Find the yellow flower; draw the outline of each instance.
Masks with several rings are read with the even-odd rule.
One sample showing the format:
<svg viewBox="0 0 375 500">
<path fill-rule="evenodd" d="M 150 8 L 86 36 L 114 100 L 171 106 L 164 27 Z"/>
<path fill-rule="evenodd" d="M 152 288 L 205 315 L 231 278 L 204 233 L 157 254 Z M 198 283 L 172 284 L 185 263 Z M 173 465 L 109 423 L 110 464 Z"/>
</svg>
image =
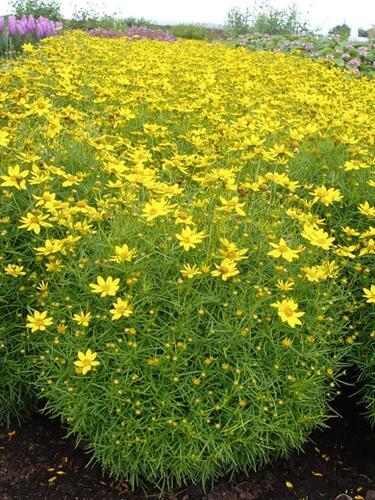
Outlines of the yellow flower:
<svg viewBox="0 0 375 500">
<path fill-rule="evenodd" d="M 202 274 L 202 272 L 198 269 L 196 265 L 191 266 L 190 264 L 185 264 L 180 272 L 183 277 L 186 278 L 191 279 L 195 276 Z"/>
<path fill-rule="evenodd" d="M 375 285 L 371 285 L 370 289 L 364 288 L 363 287 L 364 294 L 363 296 L 367 299 L 366 302 L 375 304 Z"/>
<path fill-rule="evenodd" d="M 26 43 L 22 45 L 22 47 L 23 51 L 29 53 L 33 52 L 35 48 L 33 44 L 29 43 Z"/>
<path fill-rule="evenodd" d="M 157 366 L 159 364 L 160 360 L 157 358 L 149 358 L 147 361 L 147 365 L 152 366 Z"/>
<path fill-rule="evenodd" d="M 235 276 L 239 274 L 239 271 L 236 266 L 236 262 L 230 259 L 227 258 L 222 260 L 222 261 L 219 265 L 215 264 L 216 270 L 212 271 L 211 274 L 213 276 L 221 277 L 223 281 L 225 281 L 229 278 Z"/>
<path fill-rule="evenodd" d="M 331 278 L 337 276 L 338 267 L 335 261 L 325 261 L 323 264 L 309 267 L 307 266 L 302 268 L 309 282 L 320 282 L 324 281 L 328 278 Z"/>
<path fill-rule="evenodd" d="M 1 179 L 3 179 L 1 186 L 6 187 L 15 187 L 19 190 L 26 190 L 26 180 L 25 180 L 29 173 L 29 170 L 25 170 L 21 171 L 19 166 L 17 165 L 14 167 L 8 167 L 8 175 L 4 175 L 0 176 Z"/>
<path fill-rule="evenodd" d="M 342 227 L 342 231 L 348 236 L 351 237 L 358 236 L 361 234 L 358 231 L 348 226 L 344 226 L 346 227 Z"/>
<path fill-rule="evenodd" d="M 136 254 L 136 250 L 134 249 L 130 249 L 127 244 L 125 244 L 121 246 L 115 246 L 115 256 L 111 257 L 110 261 L 119 263 L 126 262 L 131 262 L 133 258 L 134 258 Z"/>
<path fill-rule="evenodd" d="M 216 208 L 216 210 L 225 212 L 226 213 L 235 212 L 239 215 L 241 216 L 245 216 L 246 214 L 243 208 L 246 204 L 245 202 L 239 204 L 239 200 L 238 196 L 234 196 L 229 200 L 227 200 L 221 196 L 220 195 L 220 200 L 223 206 L 221 207 Z"/>
<path fill-rule="evenodd" d="M 49 283 L 42 280 L 37 286 L 36 289 L 43 295 L 48 295 L 48 293 Z"/>
<path fill-rule="evenodd" d="M 73 316 L 73 321 L 77 322 L 80 326 L 85 326 L 85 327 L 89 326 L 89 323 L 92 317 L 90 312 L 85 313 L 81 311 L 79 312 L 81 313 L 75 314 Z"/>
<path fill-rule="evenodd" d="M 361 256 L 369 254 L 375 254 L 375 240 L 371 238 L 365 242 L 364 245 L 359 254 L 359 256 Z"/>
<path fill-rule="evenodd" d="M 113 303 L 113 309 L 109 310 L 112 315 L 112 320 L 116 320 L 121 318 L 122 317 L 128 317 L 133 314 L 133 310 L 131 305 L 128 300 L 124 300 L 118 297 L 116 303 Z"/>
<path fill-rule="evenodd" d="M 194 225 L 194 223 L 191 215 L 186 212 L 178 210 L 175 214 L 175 223 L 177 224 Z"/>
<path fill-rule="evenodd" d="M 32 314 L 27 315 L 27 321 L 26 326 L 31 329 L 32 332 L 40 331 L 44 331 L 48 328 L 47 327 L 52 325 L 53 324 L 53 320 L 52 318 L 47 316 L 47 311 L 42 312 L 34 311 L 35 312 L 31 315 Z"/>
<path fill-rule="evenodd" d="M 22 276 L 26 274 L 23 270 L 24 268 L 25 267 L 14 264 L 8 264 L 4 269 L 5 273 L 14 277 Z"/>
<path fill-rule="evenodd" d="M 42 196 L 33 195 L 33 198 L 37 200 L 36 206 L 42 206 L 48 203 L 49 202 L 54 202 L 56 198 L 56 194 L 54 193 L 50 193 L 49 191 L 45 191 L 42 195 Z"/>
<path fill-rule="evenodd" d="M 168 205 L 167 201 L 163 199 L 159 201 L 155 200 L 151 200 L 144 205 L 143 212 L 143 218 L 144 216 L 149 223 L 158 217 L 167 215 L 172 211 L 173 206 Z"/>
<path fill-rule="evenodd" d="M 77 355 L 78 356 L 78 360 L 74 362 L 76 368 L 76 372 L 84 375 L 90 371 L 93 367 L 97 366 L 101 363 L 96 360 L 97 356 L 97 353 L 92 351 L 89 349 L 84 353 L 79 351 Z"/>
<path fill-rule="evenodd" d="M 201 243 L 206 236 L 204 231 L 199 232 L 194 230 L 189 227 L 185 227 L 187 228 L 182 229 L 181 233 L 175 235 L 180 242 L 179 245 L 183 247 L 186 252 L 191 248 L 196 248 L 196 244 Z"/>
<path fill-rule="evenodd" d="M 5 147 L 7 147 L 9 143 L 9 133 L 3 130 L 0 130 L 0 146 Z"/>
<path fill-rule="evenodd" d="M 327 206 L 328 206 L 334 202 L 342 200 L 343 197 L 339 189 L 329 188 L 328 189 L 324 186 L 317 187 L 311 194 L 314 196 L 313 203 L 319 202 Z"/>
<path fill-rule="evenodd" d="M 271 304 L 271 308 L 272 307 L 276 308 L 279 316 L 282 321 L 288 323 L 293 329 L 296 325 L 300 325 L 303 323 L 298 319 L 306 313 L 302 312 L 297 312 L 298 304 L 292 299 L 283 299 L 285 300 L 275 302 Z"/>
<path fill-rule="evenodd" d="M 37 251 L 37 255 L 43 255 L 47 256 L 61 251 L 62 249 L 61 241 L 59 240 L 51 240 L 47 239 L 45 242 L 44 246 L 35 248 L 33 249 Z"/>
<path fill-rule="evenodd" d="M 304 238 L 308 240 L 312 245 L 320 247 L 325 250 L 329 250 L 333 243 L 334 239 L 333 237 L 329 237 L 329 234 L 322 229 L 317 227 L 316 225 L 305 224 L 303 228 L 303 232 L 301 234 Z"/>
<path fill-rule="evenodd" d="M 28 212 L 25 216 L 20 219 L 21 224 L 18 228 L 24 228 L 28 231 L 32 231 L 36 234 L 40 234 L 41 227 L 52 227 L 52 225 L 45 221 L 49 216 L 44 215 L 39 211 L 33 212 Z"/>
<path fill-rule="evenodd" d="M 370 167 L 370 164 L 360 160 L 350 160 L 345 162 L 344 167 L 346 171 L 356 170 L 365 169 Z"/>
<path fill-rule="evenodd" d="M 31 104 L 27 106 L 29 109 L 29 114 L 35 114 L 39 116 L 42 116 L 48 114 L 50 109 L 52 105 L 51 101 L 47 98 L 46 98 L 42 96 L 35 101 Z"/>
<path fill-rule="evenodd" d="M 286 292 L 287 291 L 291 291 L 294 287 L 294 281 L 292 278 L 288 278 L 286 281 L 278 279 L 277 282 L 276 287 L 282 291 Z"/>
<path fill-rule="evenodd" d="M 282 345 L 286 348 L 287 348 L 291 347 L 292 343 L 292 339 L 291 339 L 287 337 L 282 340 Z"/>
<path fill-rule="evenodd" d="M 361 232 L 360 238 L 372 238 L 370 237 L 375 236 L 375 227 L 371 226 L 367 229 L 367 230 L 362 233 Z"/>
<path fill-rule="evenodd" d="M 222 248 L 220 249 L 220 253 L 223 258 L 228 258 L 236 262 L 247 258 L 246 254 L 248 253 L 248 249 L 244 248 L 239 249 L 236 244 L 231 242 L 228 240 L 224 238 L 223 237 L 220 241 L 222 245 Z"/>
<path fill-rule="evenodd" d="M 101 276 L 97 276 L 97 284 L 91 284 L 89 285 L 93 292 L 94 293 L 98 293 L 101 297 L 110 296 L 115 296 L 119 289 L 119 285 L 120 279 L 118 278 L 114 279 L 110 276 L 105 279 Z"/>
<path fill-rule="evenodd" d="M 56 137 L 63 128 L 60 122 L 59 118 L 50 118 L 49 120 L 49 124 L 47 130 L 47 136 L 52 139 Z"/>
<path fill-rule="evenodd" d="M 59 259 L 54 256 L 51 256 L 49 262 L 48 261 L 45 265 L 47 271 L 50 272 L 61 272 L 63 268 L 63 264 L 62 260 Z"/>
<path fill-rule="evenodd" d="M 299 254 L 302 250 L 302 248 L 296 249 L 291 249 L 287 244 L 284 238 L 280 238 L 279 243 L 277 244 L 270 242 L 270 245 L 275 249 L 268 252 L 267 254 L 276 258 L 282 257 L 289 262 L 291 262 L 295 259 L 299 259 Z"/>
<path fill-rule="evenodd" d="M 370 206 L 370 205 L 367 201 L 361 204 L 360 204 L 358 208 L 360 213 L 370 218 L 371 218 L 375 217 L 375 207 Z"/>
<path fill-rule="evenodd" d="M 357 256 L 352 252 L 354 251 L 359 247 L 356 245 L 346 246 L 338 245 L 336 250 L 335 251 L 336 255 L 342 256 L 343 257 L 354 258 Z"/>
</svg>

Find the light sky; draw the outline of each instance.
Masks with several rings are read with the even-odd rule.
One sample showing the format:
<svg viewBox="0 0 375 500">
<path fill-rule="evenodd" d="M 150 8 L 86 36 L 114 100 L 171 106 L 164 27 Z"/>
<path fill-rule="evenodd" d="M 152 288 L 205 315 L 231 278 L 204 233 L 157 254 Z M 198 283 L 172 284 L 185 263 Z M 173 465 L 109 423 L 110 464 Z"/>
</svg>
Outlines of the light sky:
<svg viewBox="0 0 375 500">
<path fill-rule="evenodd" d="M 111 14 L 115 12 L 121 17 L 143 17 L 151 21 L 168 22 L 174 23 L 181 22 L 224 24 L 227 12 L 234 7 L 245 8 L 254 6 L 255 0 L 123 0 L 94 0 L 90 2 L 86 0 L 60 0 L 64 15 L 70 18 L 75 6 L 84 7 L 91 4 L 96 7 L 97 11 Z M 295 0 L 296 7 L 309 19 L 311 25 L 320 29 L 325 33 L 330 28 L 338 24 L 347 23 L 352 27 L 352 35 L 356 34 L 357 27 L 368 28 L 375 23 L 375 0 Z M 292 0 L 270 0 L 269 3 L 276 7 L 285 7 L 291 4 Z M 7 0 L 0 0 L 0 13 L 6 14 L 9 10 L 7 6 Z"/>
</svg>

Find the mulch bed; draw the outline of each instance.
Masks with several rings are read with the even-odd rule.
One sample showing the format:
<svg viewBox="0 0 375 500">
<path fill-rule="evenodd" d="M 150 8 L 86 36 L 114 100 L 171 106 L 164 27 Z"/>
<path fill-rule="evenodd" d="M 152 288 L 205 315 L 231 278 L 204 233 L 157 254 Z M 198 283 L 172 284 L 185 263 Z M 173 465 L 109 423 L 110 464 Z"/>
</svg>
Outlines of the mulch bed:
<svg viewBox="0 0 375 500">
<path fill-rule="evenodd" d="M 339 409 L 344 418 L 332 420 L 329 429 L 312 434 L 312 442 L 307 445 L 303 453 L 293 453 L 287 460 L 280 460 L 256 473 L 251 472 L 247 475 L 239 475 L 231 480 L 221 480 L 205 492 L 199 487 L 190 484 L 163 495 L 150 489 L 147 493 L 140 491 L 132 492 L 127 484 L 116 482 L 102 475 L 99 467 L 86 467 L 89 457 L 83 449 L 74 447 L 74 439 L 63 439 L 64 431 L 57 421 L 50 420 L 38 414 L 34 415 L 20 426 L 7 427 L 0 424 L 0 499 L 54 499 L 59 500 L 126 499 L 139 500 L 147 498 L 177 500 L 238 500 L 327 499 L 332 500 L 341 495 L 338 500 L 357 499 L 375 500 L 375 431 L 371 432 L 354 401 L 350 406 L 346 401 L 346 406 Z"/>
</svg>

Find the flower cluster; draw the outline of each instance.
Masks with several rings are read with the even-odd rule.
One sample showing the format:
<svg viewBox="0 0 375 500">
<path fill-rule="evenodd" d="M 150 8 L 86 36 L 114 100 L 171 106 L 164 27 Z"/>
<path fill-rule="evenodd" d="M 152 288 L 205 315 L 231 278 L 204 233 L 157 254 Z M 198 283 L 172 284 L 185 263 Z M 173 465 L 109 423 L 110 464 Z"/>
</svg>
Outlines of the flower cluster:
<svg viewBox="0 0 375 500">
<path fill-rule="evenodd" d="M 350 70 L 357 75 L 365 75 L 371 77 L 375 71 L 375 45 L 373 41 L 363 42 L 355 42 L 343 41 L 338 37 L 327 37 L 308 35 L 266 35 L 256 33 L 248 35 L 240 35 L 238 39 L 232 40 L 230 43 L 246 47 L 251 50 L 268 50 L 276 52 L 296 53 L 314 59 L 321 59 L 331 61 L 341 68 Z"/>
<path fill-rule="evenodd" d="M 35 19 L 32 15 L 22 17 L 19 19 L 11 15 L 6 18 L 0 16 L 0 57 L 4 52 L 5 54 L 11 51 L 17 50 L 23 45 L 29 46 L 30 42 L 35 42 L 41 39 L 54 36 L 61 32 L 63 26 L 62 22 L 52 21 L 45 17 L 40 17 Z"/>
<path fill-rule="evenodd" d="M 329 403 L 336 394 L 347 353 L 363 361 L 374 355 L 370 315 L 374 313 L 375 195 L 375 108 L 372 99 L 375 80 L 349 78 L 338 69 L 283 53 L 259 52 L 194 41 L 161 44 L 158 40 L 105 39 L 74 31 L 48 40 L 0 73 L 0 187 L 2 199 L 0 218 L 0 284 L 2 311 L 0 318 L 0 416 L 5 419 L 41 397 L 50 413 L 62 419 L 73 433 L 90 445 L 96 459 L 113 473 L 135 484 L 144 474 L 152 481 L 208 480 L 218 474 L 257 465 L 302 444 L 314 427 L 321 426 L 329 414 Z M 365 376 L 375 378 L 371 362 Z"/>
<path fill-rule="evenodd" d="M 0 18 L 0 33 L 4 33 L 6 26 L 9 37 L 17 37 L 15 36 L 26 37 L 32 35 L 39 39 L 52 36 L 57 34 L 61 31 L 63 24 L 57 21 L 52 21 L 42 16 L 36 19 L 31 15 L 18 19 L 14 16 L 8 16 L 7 21 L 3 18 Z"/>
<path fill-rule="evenodd" d="M 90 35 L 105 38 L 117 38 L 126 37 L 135 40 L 146 39 L 164 41 L 173 42 L 176 40 L 172 33 L 164 30 L 156 29 L 149 28 L 141 26 L 132 26 L 123 31 L 114 31 L 109 29 L 99 28 L 93 29 L 88 32 Z"/>
</svg>

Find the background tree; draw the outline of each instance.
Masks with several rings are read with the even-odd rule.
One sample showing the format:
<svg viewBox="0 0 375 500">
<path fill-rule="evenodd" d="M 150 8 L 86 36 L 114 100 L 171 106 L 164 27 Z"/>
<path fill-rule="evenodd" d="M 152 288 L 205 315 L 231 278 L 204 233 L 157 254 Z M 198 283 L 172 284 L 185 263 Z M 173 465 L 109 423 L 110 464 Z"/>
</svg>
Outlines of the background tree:
<svg viewBox="0 0 375 500">
<path fill-rule="evenodd" d="M 331 35 L 337 35 L 344 39 L 348 39 L 350 35 L 351 31 L 351 29 L 348 25 L 344 23 L 345 24 L 337 25 L 330 29 L 328 33 Z"/>
<path fill-rule="evenodd" d="M 235 36 L 240 34 L 251 33 L 257 33 L 273 35 L 285 35 L 311 32 L 311 28 L 298 10 L 294 3 L 285 8 L 278 9 L 269 4 L 267 0 L 263 2 L 255 5 L 251 10 L 247 8 L 244 10 L 237 8 L 232 9 L 228 14 L 226 24 L 227 31 Z"/>
<path fill-rule="evenodd" d="M 61 7 L 58 0 L 11 0 L 10 5 L 13 12 L 17 17 L 32 15 L 36 18 L 41 16 L 46 17 L 54 21 L 61 20 L 62 18 Z"/>
</svg>

